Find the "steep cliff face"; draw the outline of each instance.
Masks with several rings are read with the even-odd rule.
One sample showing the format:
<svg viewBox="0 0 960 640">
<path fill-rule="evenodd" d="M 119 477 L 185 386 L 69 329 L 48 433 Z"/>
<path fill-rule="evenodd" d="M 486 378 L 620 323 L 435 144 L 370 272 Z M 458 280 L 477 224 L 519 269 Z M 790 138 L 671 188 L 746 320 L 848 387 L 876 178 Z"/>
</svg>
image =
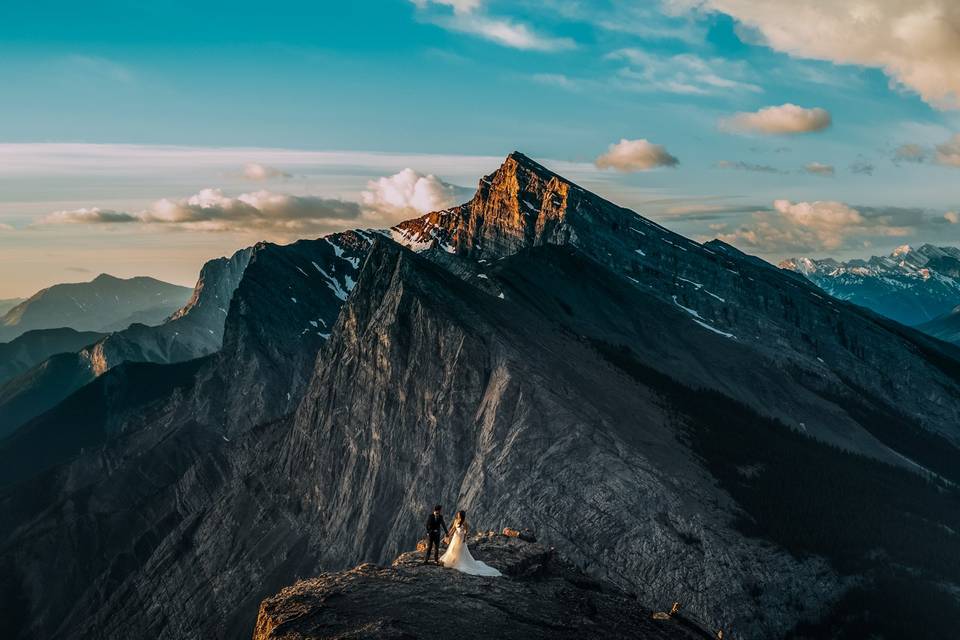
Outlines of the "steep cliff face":
<svg viewBox="0 0 960 640">
<path fill-rule="evenodd" d="M 87 432 L 104 436 L 65 453 L 57 465 L 0 495 L 0 569 L 1 619 L 10 638 L 237 637 L 251 633 L 261 599 L 302 577 L 393 557 L 419 537 L 424 511 L 435 502 L 466 509 L 479 528 L 528 523 L 585 573 L 635 593 L 646 606 L 679 600 L 700 620 L 744 638 L 778 637 L 806 621 L 827 620 L 836 628 L 890 634 L 883 617 L 934 614 L 951 623 L 960 617 L 943 586 L 960 585 L 960 567 L 952 559 L 960 523 L 956 490 L 937 476 L 960 482 L 955 415 L 960 411 L 957 350 L 845 303 L 828 300 L 809 283 L 721 244 L 700 246 L 569 184 L 528 159 L 513 155 L 471 204 L 402 225 L 392 232 L 422 253 L 356 231 L 283 247 L 258 244 L 230 305 L 222 350 L 173 376 L 163 392 L 136 397 L 124 392 L 122 370 L 101 377 L 101 412 Z M 44 420 L 27 427 L 54 437 L 71 424 Z M 525 223 L 520 198 L 543 209 Z"/>
<path fill-rule="evenodd" d="M 135 433 L 150 425 L 164 430 L 199 424 L 211 429 L 224 438 L 292 411 L 313 368 L 314 359 L 353 283 L 368 241 L 363 236 L 350 232 L 320 240 L 300 242 L 283 247 L 264 243 L 254 248 L 242 280 L 232 298 L 225 326 L 223 348 L 191 369 L 189 385 L 172 396 L 152 396 L 148 407 L 139 396 L 108 395 L 104 412 L 92 412 L 84 418 L 85 428 L 100 433 Z M 53 411 L 44 415 L 43 397 L 31 404 L 39 389 L 57 389 L 59 402 L 98 376 L 88 356 L 95 348 L 76 354 L 63 354 L 47 367 L 37 367 L 38 381 L 28 380 L 23 389 L 15 389 L 6 405 L 19 411 L 9 418 L 23 425 L 17 428 L 56 437 L 75 428 L 76 415 Z M 58 456 L 52 458 L 36 450 L 44 445 L 34 437 L 4 442 L 2 449 L 4 456 L 21 458 L 21 463 L 0 478 L 5 482 L 16 482 L 75 455 L 80 447 L 57 447 Z M 168 323 L 177 326 L 192 322 L 193 311 Z M 111 380 L 122 381 L 127 372 L 137 368 L 120 370 Z M 136 335 L 137 327 L 122 333 Z M 107 420 L 119 426 L 108 429 Z M 110 382 L 95 388 L 110 388 Z M 110 350 L 112 342 L 102 341 Z M 33 460 L 45 461 L 34 466 Z"/>
<path fill-rule="evenodd" d="M 82 357 L 88 359 L 95 374 L 100 375 L 111 368 L 125 362 L 175 363 L 203 356 L 219 350 L 222 344 L 224 327 L 230 302 L 253 253 L 252 247 L 235 252 L 230 258 L 218 258 L 204 264 L 190 300 L 160 325 L 150 327 L 138 323 L 106 337 L 81 352 Z"/>
<path fill-rule="evenodd" d="M 584 637 L 674 639 L 707 639 L 716 637 L 682 614 L 657 619 L 631 596 L 612 585 L 589 578 L 548 547 L 487 533 L 473 536 L 469 542 L 473 553 L 505 574 L 500 578 L 478 578 L 431 566 L 420 566 L 421 552 L 408 552 L 396 558 L 390 566 L 364 564 L 346 572 L 326 575 L 299 583 L 262 602 L 253 640 L 315 640 L 349 637 L 376 639 L 422 637 L 579 639 Z"/>
<path fill-rule="evenodd" d="M 700 245 L 578 187 L 521 154 L 512 153 L 497 172 L 481 179 L 476 197 L 465 205 L 403 223 L 392 230 L 393 238 L 417 250 L 434 245 L 483 264 L 493 262 L 524 247 L 553 244 L 570 245 L 641 290 L 689 315 L 678 327 L 684 331 L 712 331 L 765 358 L 764 366 L 795 374 L 793 383 L 817 395 L 844 395 L 850 402 L 860 397 L 884 412 L 903 415 L 960 444 L 960 431 L 951 427 L 960 420 L 960 406 L 955 401 L 960 377 L 954 368 L 937 366 L 938 359 L 916 358 L 917 350 L 939 353 L 944 348 L 915 332 L 879 319 L 869 311 L 830 299 L 808 281 L 717 241 Z M 847 420 L 815 410 L 799 411 L 771 398 L 751 398 L 728 384 L 718 387 L 771 416 L 804 428 L 821 440 L 896 462 L 896 456 L 872 446 L 869 451 L 849 439 L 856 431 L 837 427 Z M 948 354 L 951 360 L 960 357 L 955 349 Z"/>
</svg>

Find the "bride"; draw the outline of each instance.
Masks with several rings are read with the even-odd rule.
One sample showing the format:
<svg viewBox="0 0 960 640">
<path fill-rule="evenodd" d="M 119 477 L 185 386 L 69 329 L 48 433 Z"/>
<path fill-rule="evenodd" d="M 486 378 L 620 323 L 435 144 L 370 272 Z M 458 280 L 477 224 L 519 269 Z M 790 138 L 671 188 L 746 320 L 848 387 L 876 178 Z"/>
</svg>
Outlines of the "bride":
<svg viewBox="0 0 960 640">
<path fill-rule="evenodd" d="M 453 533 L 450 543 L 446 551 L 440 559 L 441 564 L 447 568 L 452 568 L 464 573 L 472 575 L 497 577 L 502 575 L 498 570 L 482 562 L 475 560 L 470 553 L 466 540 L 469 531 L 464 510 L 459 510 L 456 515 L 451 528 Z"/>
</svg>

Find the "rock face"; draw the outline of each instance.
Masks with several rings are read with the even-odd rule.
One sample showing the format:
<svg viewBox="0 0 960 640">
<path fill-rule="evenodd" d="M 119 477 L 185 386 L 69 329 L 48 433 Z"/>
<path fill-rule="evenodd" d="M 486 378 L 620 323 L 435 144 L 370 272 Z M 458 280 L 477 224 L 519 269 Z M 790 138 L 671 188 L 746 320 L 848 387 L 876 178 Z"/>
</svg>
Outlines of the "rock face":
<svg viewBox="0 0 960 640">
<path fill-rule="evenodd" d="M 42 452 L 44 438 L 54 438 L 75 429 L 103 435 L 82 445 L 99 444 L 113 434 L 138 431 L 149 424 L 175 429 L 204 425 L 225 442 L 235 434 L 293 411 L 312 370 L 315 358 L 356 276 L 361 256 L 369 241 L 353 231 L 314 241 L 302 241 L 283 247 L 263 242 L 252 249 L 241 282 L 230 301 L 221 351 L 170 371 L 171 383 L 160 387 L 177 390 L 172 397 L 143 394 L 110 393 L 110 389 L 129 388 L 128 374 L 155 371 L 149 367 L 127 367 L 110 375 L 118 366 L 136 363 L 135 359 L 108 367 L 105 383 L 86 389 L 99 372 L 90 354 L 115 347 L 111 336 L 79 354 L 62 354 L 27 373 L 39 376 L 36 382 L 25 374 L 0 390 L 0 403 L 5 390 L 23 378 L 24 389 L 14 389 L 5 406 L 18 410 L 8 420 L 23 423 L 17 430 L 32 434 L 0 443 L 0 459 L 19 461 L 0 476 L 0 484 L 17 482 L 74 456 L 80 444 L 56 447 L 57 457 Z M 62 394 L 57 402 L 73 393 L 102 398 L 103 409 L 86 414 L 53 410 L 43 414 L 45 395 L 37 398 L 38 390 L 50 390 Z M 195 311 L 178 316 L 165 326 L 191 327 Z M 134 327 L 117 335 L 125 342 L 140 329 Z M 220 310 L 215 304 L 193 307 L 199 314 L 204 307 Z M 146 437 L 148 441 L 164 435 L 153 430 Z"/>
<path fill-rule="evenodd" d="M 918 325 L 932 320 L 950 311 L 960 300 L 960 249 L 953 247 L 941 247 L 925 244 L 916 248 L 906 245 L 898 248 L 888 256 L 874 256 L 866 260 L 837 261 L 833 259 L 792 258 L 781 262 L 779 267 L 801 273 L 832 296 L 858 304 L 906 325 Z"/>
<path fill-rule="evenodd" d="M 128 324 L 136 319 L 159 323 L 189 299 L 190 289 L 146 277 L 119 279 L 104 273 L 88 283 L 60 284 L 44 289 L 10 310 L 0 320 L 0 340 L 9 341 L 30 330 L 67 327 L 82 331 L 106 331 L 124 323 Z"/>
<path fill-rule="evenodd" d="M 356 231 L 282 247 L 257 245 L 230 304 L 221 351 L 189 364 L 116 367 L 57 407 L 24 427 L 4 460 L 42 460 L 0 493 L 0 633 L 13 638 L 233 638 L 251 635 L 262 599 L 303 577 L 393 558 L 420 537 L 424 513 L 436 501 L 468 511 L 473 521 L 498 530 L 522 521 L 584 573 L 636 595 L 648 607 L 665 608 L 676 599 L 696 618 L 739 637 L 903 635 L 896 622 L 911 616 L 955 625 L 960 615 L 950 590 L 960 583 L 956 554 L 960 371 L 959 350 L 853 305 L 830 299 L 811 283 L 720 243 L 696 244 L 567 182 L 519 153 L 511 155 L 468 205 L 407 222 L 388 233 L 418 250 Z M 929 629 L 911 629 L 913 638 L 950 636 L 931 622 Z M 58 438 L 65 443 L 52 460 L 41 444 Z M 88 439 L 68 439 L 79 415 Z"/>
<path fill-rule="evenodd" d="M 612 585 L 589 578 L 564 559 L 552 548 L 489 534 L 473 535 L 469 542 L 472 554 L 505 573 L 502 578 L 478 578 L 430 565 L 421 565 L 422 552 L 408 552 L 395 559 L 390 567 L 364 564 L 350 570 L 300 582 L 263 601 L 253 636 L 254 640 L 322 640 L 338 638 L 392 639 L 397 638 L 570 638 L 598 637 L 616 639 L 650 638 L 703 639 L 713 638 L 681 614 L 664 620 L 654 620 L 651 613 L 631 596 Z"/>
</svg>

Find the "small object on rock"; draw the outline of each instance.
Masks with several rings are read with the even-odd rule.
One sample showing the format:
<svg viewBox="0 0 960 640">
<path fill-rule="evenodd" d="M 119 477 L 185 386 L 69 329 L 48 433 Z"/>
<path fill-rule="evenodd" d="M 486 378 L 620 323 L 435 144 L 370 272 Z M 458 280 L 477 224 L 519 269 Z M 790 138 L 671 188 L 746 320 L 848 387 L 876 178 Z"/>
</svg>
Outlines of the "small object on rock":
<svg viewBox="0 0 960 640">
<path fill-rule="evenodd" d="M 675 601 L 672 606 L 669 612 L 654 612 L 651 617 L 656 620 L 670 620 L 674 616 L 678 614 L 680 609 L 680 603 Z"/>
<path fill-rule="evenodd" d="M 519 530 L 507 527 L 503 529 L 503 535 L 509 537 L 515 537 L 527 542 L 536 542 L 537 539 L 532 529 L 526 528 Z"/>
<path fill-rule="evenodd" d="M 427 547 L 427 541 L 428 540 L 425 539 L 418 541 L 416 547 L 416 551 L 421 552 L 421 553 L 426 551 Z"/>
</svg>

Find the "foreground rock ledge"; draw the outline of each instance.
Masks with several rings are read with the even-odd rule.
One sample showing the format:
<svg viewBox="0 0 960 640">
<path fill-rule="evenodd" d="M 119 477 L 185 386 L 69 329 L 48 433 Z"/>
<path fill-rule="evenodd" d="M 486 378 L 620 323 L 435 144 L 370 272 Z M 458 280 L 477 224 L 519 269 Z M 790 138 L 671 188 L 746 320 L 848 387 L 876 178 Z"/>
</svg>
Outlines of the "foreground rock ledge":
<svg viewBox="0 0 960 640">
<path fill-rule="evenodd" d="M 327 574 L 299 582 L 262 601 L 253 640 L 264 640 L 460 638 L 573 638 L 596 637 L 617 639 L 702 638 L 710 637 L 680 615 L 663 621 L 651 619 L 651 611 L 639 605 L 634 597 L 606 583 L 589 578 L 558 555 L 553 548 L 492 533 L 474 534 L 469 543 L 473 556 L 499 569 L 505 577 L 491 578 L 470 576 L 434 565 L 421 565 L 422 553 L 410 551 L 399 556 L 389 568 L 366 563 L 348 571 Z"/>
</svg>

